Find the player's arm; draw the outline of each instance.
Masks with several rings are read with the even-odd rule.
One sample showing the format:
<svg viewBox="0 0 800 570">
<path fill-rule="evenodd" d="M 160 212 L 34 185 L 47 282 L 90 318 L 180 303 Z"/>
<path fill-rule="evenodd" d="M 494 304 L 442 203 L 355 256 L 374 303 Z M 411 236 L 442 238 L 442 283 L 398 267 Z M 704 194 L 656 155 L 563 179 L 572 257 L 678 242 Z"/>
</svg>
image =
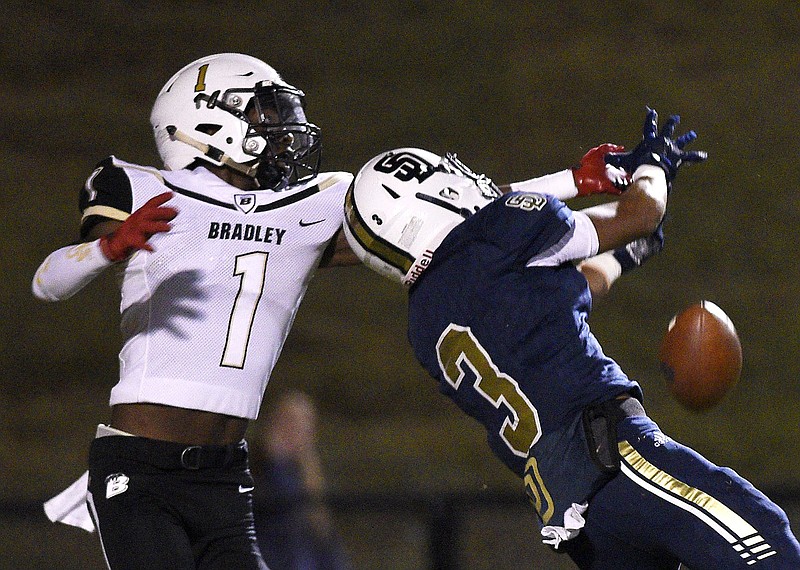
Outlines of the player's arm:
<svg viewBox="0 0 800 570">
<path fill-rule="evenodd" d="M 666 211 L 667 197 L 667 182 L 663 169 L 652 165 L 642 165 L 637 168 L 628 189 L 621 195 L 619 200 L 579 210 L 588 216 L 597 232 L 599 253 L 622 247 L 637 239 L 646 237 L 655 232 Z"/>
<path fill-rule="evenodd" d="M 340 229 L 328 245 L 319 264 L 320 267 L 330 267 L 358 265 L 361 261 L 351 249 L 343 231 Z"/>
<path fill-rule="evenodd" d="M 586 278 L 593 296 L 599 297 L 607 293 L 616 279 L 623 273 L 621 258 L 626 265 L 626 270 L 631 268 L 628 247 L 636 243 L 651 243 L 653 247 L 647 255 L 648 257 L 660 249 L 658 240 L 653 241 L 653 236 L 658 236 L 664 214 L 666 210 L 667 194 L 666 176 L 661 168 L 650 165 L 642 165 L 635 171 L 632 183 L 618 201 L 581 210 L 591 221 L 597 234 L 598 254 L 579 262 L 578 268 Z"/>
<path fill-rule="evenodd" d="M 513 191 L 519 191 L 551 195 L 562 201 L 579 196 L 586 196 L 594 194 L 620 194 L 627 185 L 631 177 L 621 168 L 607 162 L 606 155 L 611 154 L 619 155 L 624 150 L 622 146 L 606 143 L 593 148 L 584 155 L 579 163 L 571 168 L 547 175 L 528 180 L 499 186 L 500 191 L 504 194 Z"/>
<path fill-rule="evenodd" d="M 626 190 L 622 192 L 617 200 L 588 208 L 573 211 L 574 226 L 572 238 L 554 253 L 548 251 L 541 255 L 536 255 L 527 261 L 527 265 L 547 265 L 586 259 L 615 248 L 624 246 L 632 241 L 652 234 L 663 218 L 666 208 L 667 190 L 666 175 L 660 167 L 648 164 L 642 164 L 637 167 Z M 597 155 L 604 164 L 609 153 L 604 152 Z M 559 197 L 549 192 L 549 195 L 559 201 Z"/>
<path fill-rule="evenodd" d="M 44 301 L 56 301 L 68 299 L 84 287 L 112 264 L 103 254 L 98 240 L 63 247 L 53 252 L 44 260 L 35 273 L 32 284 L 33 295 L 38 299 Z"/>
<path fill-rule="evenodd" d="M 673 141 L 672 136 L 679 121 L 678 115 L 670 117 L 659 135 L 657 128 L 657 112 L 648 108 L 642 140 L 633 151 L 626 153 L 611 153 L 606 156 L 606 160 L 623 169 L 636 170 L 630 196 L 634 199 L 632 203 L 621 204 L 628 193 L 618 203 L 596 207 L 588 213 L 598 231 L 598 237 L 600 254 L 582 261 L 578 266 L 586 277 L 593 294 L 600 296 L 607 293 L 614 281 L 624 273 L 641 265 L 645 260 L 661 251 L 664 245 L 663 224 L 663 213 L 672 182 L 683 163 L 702 162 L 708 156 L 702 151 L 685 151 L 684 146 L 696 139 L 696 132 L 690 131 Z M 629 224 L 625 221 L 641 207 L 643 222 L 651 224 L 653 215 L 658 215 L 658 209 L 662 210 L 658 223 L 652 232 L 621 244 L 617 243 L 629 231 L 635 231 L 635 224 Z"/>
<path fill-rule="evenodd" d="M 641 265 L 648 259 L 662 250 L 664 242 L 663 225 L 663 220 L 654 233 L 644 238 L 640 238 L 622 247 L 582 260 L 577 267 L 583 273 L 587 280 L 593 296 L 600 297 L 606 294 L 616 280 L 623 274 Z"/>
<path fill-rule="evenodd" d="M 154 234 L 169 231 L 170 227 L 169 222 L 178 214 L 176 209 L 162 205 L 172 197 L 172 192 L 166 192 L 151 199 L 122 222 L 110 219 L 106 219 L 93 226 L 82 243 L 61 248 L 50 254 L 37 269 L 32 282 L 32 291 L 35 297 L 44 301 L 54 301 L 65 300 L 73 296 L 106 269 L 115 263 L 126 260 L 138 250 L 154 251 L 148 241 Z"/>
</svg>

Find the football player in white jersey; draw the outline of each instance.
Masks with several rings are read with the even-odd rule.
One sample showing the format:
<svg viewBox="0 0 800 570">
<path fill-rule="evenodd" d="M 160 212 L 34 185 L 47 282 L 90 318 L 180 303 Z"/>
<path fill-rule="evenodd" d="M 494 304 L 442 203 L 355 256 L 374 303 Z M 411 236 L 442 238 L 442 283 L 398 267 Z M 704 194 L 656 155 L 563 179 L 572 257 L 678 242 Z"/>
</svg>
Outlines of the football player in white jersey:
<svg viewBox="0 0 800 570">
<path fill-rule="evenodd" d="M 274 69 L 257 58 L 226 52 L 194 61 L 175 74 L 157 95 L 150 119 L 164 169 L 134 165 L 111 156 L 98 164 L 80 193 L 80 243 L 56 250 L 45 259 L 33 279 L 34 296 L 50 302 L 69 298 L 100 273 L 113 266 L 120 274 L 123 345 L 120 355 L 120 378 L 110 393 L 111 424 L 99 426 L 89 454 L 88 489 L 85 478 L 46 506 L 51 518 L 97 528 L 109 569 L 266 568 L 256 545 L 251 504 L 253 483 L 248 468 L 245 429 L 257 416 L 266 384 L 308 285 L 317 267 L 358 263 L 341 232 L 344 196 L 353 176 L 345 172 L 319 172 L 320 129 L 305 118 L 303 93 L 285 82 Z M 92 521 L 82 520 L 79 508 L 86 497 Z"/>
<path fill-rule="evenodd" d="M 99 163 L 81 191 L 80 243 L 55 250 L 39 267 L 32 283 L 35 297 L 48 301 L 66 300 L 110 266 L 120 271 L 122 344 L 119 381 L 110 392 L 111 422 L 100 426 L 90 449 L 88 474 L 44 506 L 49 518 L 98 531 L 109 568 L 264 568 L 253 531 L 250 478 L 244 436 L 248 421 L 257 417 L 264 390 L 308 284 L 317 267 L 359 263 L 341 232 L 344 198 L 353 176 L 344 172 L 319 173 L 320 129 L 305 119 L 302 92 L 284 82 L 274 69 L 257 59 L 241 54 L 216 54 L 188 64 L 167 82 L 155 100 L 150 121 L 165 169 L 130 164 L 112 156 Z M 567 180 L 581 194 L 618 191 L 603 158 L 618 146 L 602 145 L 589 151 L 576 167 L 538 181 L 544 187 Z"/>
</svg>

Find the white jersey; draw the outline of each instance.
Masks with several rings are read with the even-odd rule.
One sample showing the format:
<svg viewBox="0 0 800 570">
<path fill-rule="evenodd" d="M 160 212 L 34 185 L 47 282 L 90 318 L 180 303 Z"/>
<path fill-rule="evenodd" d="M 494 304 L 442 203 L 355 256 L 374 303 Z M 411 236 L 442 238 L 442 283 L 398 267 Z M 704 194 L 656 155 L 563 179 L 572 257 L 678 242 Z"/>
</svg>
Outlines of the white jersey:
<svg viewBox="0 0 800 570">
<path fill-rule="evenodd" d="M 121 327 L 124 343 L 120 356 L 120 381 L 111 391 L 110 404 L 146 402 L 207 411 L 252 419 L 258 415 L 263 393 L 309 283 L 328 244 L 342 225 L 344 196 L 353 176 L 345 172 L 323 173 L 312 180 L 281 192 L 241 190 L 230 185 L 200 166 L 194 170 L 164 171 L 129 164 L 112 157 L 103 161 L 88 180 L 81 197 L 83 216 L 82 232 L 86 233 L 98 216 L 123 220 L 151 198 L 170 189 L 176 195 L 166 204 L 179 210 L 170 232 L 153 235 L 150 242 L 155 252 L 139 251 L 124 265 L 121 281 Z"/>
</svg>

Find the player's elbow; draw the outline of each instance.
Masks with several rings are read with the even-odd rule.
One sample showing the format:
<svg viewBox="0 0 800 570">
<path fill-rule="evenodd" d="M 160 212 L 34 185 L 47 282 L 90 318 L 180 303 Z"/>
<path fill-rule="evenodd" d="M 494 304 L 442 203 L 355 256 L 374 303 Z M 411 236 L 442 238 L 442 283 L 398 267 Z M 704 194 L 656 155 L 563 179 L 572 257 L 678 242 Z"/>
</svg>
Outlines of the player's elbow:
<svg viewBox="0 0 800 570">
<path fill-rule="evenodd" d="M 619 231 L 613 235 L 617 239 L 611 243 L 609 248 L 617 247 L 652 234 L 657 228 L 665 213 L 665 203 L 645 193 L 639 193 L 635 196 L 627 196 L 625 200 L 621 200 L 615 218 L 615 226 Z"/>
<path fill-rule="evenodd" d="M 52 271 L 49 271 L 50 267 L 49 261 L 50 257 L 37 269 L 32 281 L 31 288 L 34 297 L 40 301 L 49 302 L 55 302 L 68 299 L 73 296 L 77 290 L 72 290 L 65 288 L 63 282 L 55 278 Z"/>
<path fill-rule="evenodd" d="M 586 279 L 593 298 L 600 298 L 606 295 L 609 291 L 614 280 L 616 279 L 617 275 L 612 276 L 609 271 L 605 270 L 600 264 L 594 262 L 594 257 L 590 260 L 585 260 L 577 266 Z"/>
<path fill-rule="evenodd" d="M 40 301 L 47 302 L 53 302 L 58 300 L 48 295 L 45 291 L 35 285 L 32 288 L 33 297 Z"/>
</svg>

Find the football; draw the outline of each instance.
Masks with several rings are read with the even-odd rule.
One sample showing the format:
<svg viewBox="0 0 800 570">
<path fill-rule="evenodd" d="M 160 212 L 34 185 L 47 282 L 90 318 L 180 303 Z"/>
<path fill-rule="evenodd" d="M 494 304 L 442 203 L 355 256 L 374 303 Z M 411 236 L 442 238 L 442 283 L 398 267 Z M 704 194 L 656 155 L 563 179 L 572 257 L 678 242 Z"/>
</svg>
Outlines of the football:
<svg viewBox="0 0 800 570">
<path fill-rule="evenodd" d="M 693 411 L 705 411 L 717 404 L 738 380 L 742 366 L 742 351 L 739 337 L 731 320 L 720 307 L 710 301 L 704 300 L 689 306 L 672 318 L 659 350 L 659 357 L 661 368 L 666 378 L 669 390 L 680 404 Z"/>
</svg>

